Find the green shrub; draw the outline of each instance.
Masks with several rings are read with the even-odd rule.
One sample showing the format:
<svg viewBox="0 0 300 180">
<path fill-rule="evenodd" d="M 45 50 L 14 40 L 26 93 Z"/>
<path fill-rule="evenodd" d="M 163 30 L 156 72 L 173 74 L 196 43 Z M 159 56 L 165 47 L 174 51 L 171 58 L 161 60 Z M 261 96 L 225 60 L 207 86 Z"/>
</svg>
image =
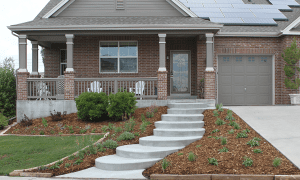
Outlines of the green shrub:
<svg viewBox="0 0 300 180">
<path fill-rule="evenodd" d="M 92 154 L 97 154 L 97 147 L 93 145 L 90 145 L 88 149 L 91 155 Z"/>
<path fill-rule="evenodd" d="M 4 110 L 1 110 L 0 117 L 0 130 L 3 129 L 4 129 L 4 127 L 8 125 L 8 119 L 4 116 L 3 111 Z"/>
<path fill-rule="evenodd" d="M 178 153 L 178 156 L 183 155 L 183 153 Z"/>
<path fill-rule="evenodd" d="M 253 152 L 256 153 L 262 153 L 262 150 L 260 149 L 253 149 Z"/>
<path fill-rule="evenodd" d="M 253 160 L 252 159 L 247 157 L 248 156 L 242 157 L 246 160 L 243 161 L 243 166 L 244 164 L 247 168 L 247 166 L 252 166 L 253 162 Z"/>
<path fill-rule="evenodd" d="M 54 170 L 55 169 L 59 169 L 60 167 L 56 164 L 52 165 L 49 169 Z"/>
<path fill-rule="evenodd" d="M 114 149 L 118 147 L 118 143 L 115 141 L 108 139 L 110 140 L 106 140 L 103 144 L 103 146 L 110 149 Z"/>
<path fill-rule="evenodd" d="M 122 116 L 123 115 L 127 114 L 129 115 L 135 112 L 136 108 L 137 108 L 136 103 L 137 103 L 136 98 L 134 92 L 130 93 L 125 90 L 124 92 L 119 92 L 115 94 L 110 94 L 108 97 L 108 102 L 110 103 L 107 107 L 106 109 L 109 114 L 109 117 L 114 117 L 115 121 L 119 120 Z"/>
<path fill-rule="evenodd" d="M 114 128 L 115 133 L 118 133 L 123 131 L 122 127 L 118 127 Z"/>
<path fill-rule="evenodd" d="M 151 118 L 154 117 L 154 112 L 146 112 L 146 114 L 147 118 Z"/>
<path fill-rule="evenodd" d="M 95 92 L 83 92 L 85 93 L 81 93 L 78 98 L 75 99 L 76 105 L 78 111 L 77 113 L 79 118 L 83 120 L 90 120 L 94 121 L 99 120 L 103 115 L 104 117 L 107 115 L 107 111 L 106 109 L 108 106 L 108 96 L 103 92 L 99 93 Z"/>
<path fill-rule="evenodd" d="M 43 118 L 42 119 L 42 123 L 44 126 L 45 127 L 49 126 L 48 125 L 47 120 Z"/>
<path fill-rule="evenodd" d="M 219 118 L 218 117 L 215 123 L 215 124 L 219 125 L 223 125 L 227 123 Z"/>
<path fill-rule="evenodd" d="M 77 165 L 78 165 L 84 161 L 80 159 L 78 159 L 72 164 Z"/>
<path fill-rule="evenodd" d="M 224 149 L 219 149 L 219 152 L 228 152 L 228 149 L 225 147 L 222 148 Z"/>
<path fill-rule="evenodd" d="M 234 121 L 230 121 L 230 123 L 228 125 L 232 126 L 236 129 L 240 129 L 240 128 L 239 124 Z"/>
<path fill-rule="evenodd" d="M 75 159 L 75 157 L 76 156 L 72 155 L 71 156 L 70 155 L 68 159 L 71 160 Z"/>
<path fill-rule="evenodd" d="M 131 133 L 126 131 L 127 132 L 122 133 L 117 139 L 117 141 L 128 140 L 134 139 L 135 137 L 135 135 Z"/>
<path fill-rule="evenodd" d="M 91 133 L 95 133 L 96 132 L 96 128 L 92 130 Z"/>
<path fill-rule="evenodd" d="M 253 139 L 249 141 L 248 140 L 247 145 L 250 145 L 251 147 L 255 146 L 259 146 L 259 142 Z"/>
<path fill-rule="evenodd" d="M 103 133 L 106 133 L 109 129 L 109 127 L 105 125 L 101 128 L 101 129 Z"/>
<path fill-rule="evenodd" d="M 144 114 L 141 114 L 141 119 L 143 123 L 145 121 L 145 117 Z"/>
<path fill-rule="evenodd" d="M 232 129 L 228 131 L 228 134 L 234 134 L 234 130 Z"/>
<path fill-rule="evenodd" d="M 188 156 L 188 160 L 191 161 L 195 161 L 197 157 L 193 152 L 189 152 Z"/>
<path fill-rule="evenodd" d="M 71 166 L 71 164 L 70 163 L 66 163 L 65 166 L 65 168 L 67 168 Z"/>
<path fill-rule="evenodd" d="M 227 144 L 227 138 L 223 137 L 221 139 L 221 144 L 223 145 Z"/>
<path fill-rule="evenodd" d="M 250 133 L 250 130 L 248 129 L 241 131 L 244 133 Z"/>
<path fill-rule="evenodd" d="M 61 159 L 60 161 L 59 161 L 56 163 L 58 166 L 64 163 L 63 162 Z"/>
<path fill-rule="evenodd" d="M 100 144 L 97 144 L 98 151 L 101 152 L 105 152 L 107 150 L 105 149 L 103 144 L 99 143 Z"/>
<path fill-rule="evenodd" d="M 51 130 L 50 133 L 53 134 L 56 132 L 53 130 Z"/>
<path fill-rule="evenodd" d="M 110 123 L 108 123 L 108 128 L 111 130 L 115 129 L 114 128 L 114 124 Z"/>
<path fill-rule="evenodd" d="M 261 139 L 257 137 L 254 137 L 253 140 L 257 141 L 261 141 Z"/>
<path fill-rule="evenodd" d="M 82 129 L 81 131 L 80 129 L 80 134 L 83 134 L 87 132 L 87 130 L 86 129 Z"/>
<path fill-rule="evenodd" d="M 221 131 L 220 130 L 216 129 L 212 131 L 211 134 Z"/>
<path fill-rule="evenodd" d="M 80 152 L 76 155 L 80 158 L 78 159 L 83 159 L 85 156 L 86 151 L 84 150 L 83 150 L 79 151 Z"/>
<path fill-rule="evenodd" d="M 14 75 L 14 70 L 12 66 L 8 64 L 1 68 L 0 69 L 0 109 L 4 109 L 4 116 L 10 118 L 8 117 L 12 117 L 16 116 L 16 79 Z M 1 127 L 1 123 L 0 121 L 0 125 Z M 6 61 L 7 59 L 3 60 Z"/>
<path fill-rule="evenodd" d="M 236 138 L 247 138 L 249 136 L 244 132 L 240 132 L 239 134 L 238 132 Z"/>
<path fill-rule="evenodd" d="M 135 132 L 134 135 L 135 136 L 139 137 L 141 135 L 137 132 Z"/>
<path fill-rule="evenodd" d="M 133 118 L 130 118 L 128 122 L 126 122 L 124 126 L 125 126 L 125 131 L 129 132 L 133 131 L 134 127 L 136 124 Z"/>
<path fill-rule="evenodd" d="M 169 163 L 166 159 L 163 159 L 162 163 L 162 167 L 163 171 L 164 173 L 164 170 L 170 165 L 170 161 Z"/>
<path fill-rule="evenodd" d="M 278 167 L 281 163 L 281 159 L 277 157 L 273 160 L 273 165 L 274 167 Z"/>
<path fill-rule="evenodd" d="M 44 131 L 39 131 L 41 132 L 38 134 L 43 135 L 45 134 Z"/>
<path fill-rule="evenodd" d="M 218 111 L 218 110 L 214 110 L 213 112 L 213 116 L 218 117 L 219 116 Z"/>
<path fill-rule="evenodd" d="M 210 164 L 218 166 L 218 164 L 217 159 L 213 158 L 208 158 L 208 162 L 210 162 L 207 164 Z"/>
<path fill-rule="evenodd" d="M 222 103 L 218 104 L 216 104 L 216 109 L 221 112 L 223 112 L 224 111 L 222 107 L 223 107 Z"/>
</svg>

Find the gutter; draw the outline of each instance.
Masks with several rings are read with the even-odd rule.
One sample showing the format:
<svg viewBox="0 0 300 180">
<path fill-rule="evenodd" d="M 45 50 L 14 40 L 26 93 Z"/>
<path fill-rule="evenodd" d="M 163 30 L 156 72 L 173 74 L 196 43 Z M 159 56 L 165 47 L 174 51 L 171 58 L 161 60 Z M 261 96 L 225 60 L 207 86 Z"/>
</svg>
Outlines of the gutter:
<svg viewBox="0 0 300 180">
<path fill-rule="evenodd" d="M 223 37 L 280 37 L 282 34 L 282 32 L 254 32 L 256 33 L 252 32 L 219 32 L 214 36 Z"/>
<path fill-rule="evenodd" d="M 19 37 L 16 33 L 15 35 L 13 31 L 11 32 L 12 34 L 13 35 L 19 38 Z"/>
</svg>

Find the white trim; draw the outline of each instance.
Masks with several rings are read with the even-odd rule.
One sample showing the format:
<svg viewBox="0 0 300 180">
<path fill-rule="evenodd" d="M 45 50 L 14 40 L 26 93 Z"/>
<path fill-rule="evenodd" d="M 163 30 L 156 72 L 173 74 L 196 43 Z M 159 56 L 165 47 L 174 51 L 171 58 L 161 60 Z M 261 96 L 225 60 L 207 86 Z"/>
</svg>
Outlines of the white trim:
<svg viewBox="0 0 300 180">
<path fill-rule="evenodd" d="M 159 67 L 158 71 L 167 71 L 166 68 L 167 67 Z"/>
<path fill-rule="evenodd" d="M 207 45 L 208 43 L 212 44 L 215 42 L 211 41 L 206 41 Z"/>
<path fill-rule="evenodd" d="M 65 36 L 68 40 L 70 38 L 73 39 L 74 38 L 74 34 L 65 34 Z"/>
<path fill-rule="evenodd" d="M 214 70 L 214 68 L 212 67 L 206 67 L 205 72 L 213 72 Z"/>
<path fill-rule="evenodd" d="M 53 8 L 41 18 L 47 18 L 51 17 L 54 13 L 62 7 L 68 2 L 70 1 L 68 0 L 63 0 L 60 2 Z"/>
<path fill-rule="evenodd" d="M 165 0 L 178 11 L 183 15 L 187 17 L 188 16 L 190 16 L 185 12 L 180 8 L 180 7 L 175 4 L 174 5 L 174 1 L 173 3 L 172 0 Z"/>
<path fill-rule="evenodd" d="M 166 42 L 159 42 L 159 44 L 166 44 Z"/>
<path fill-rule="evenodd" d="M 275 94 L 276 90 L 275 87 L 276 89 L 275 84 L 275 55 L 272 55 L 272 105 L 275 105 Z"/>
<path fill-rule="evenodd" d="M 18 72 L 28 72 L 27 69 L 19 69 Z"/>
<path fill-rule="evenodd" d="M 74 69 L 72 68 L 66 68 L 66 70 L 64 71 L 69 72 L 74 72 Z"/>
<path fill-rule="evenodd" d="M 19 45 L 27 45 L 27 43 L 25 42 L 19 42 Z"/>
<path fill-rule="evenodd" d="M 179 1 L 177 0 L 172 0 L 172 2 L 176 5 L 191 17 L 198 17 L 198 16 L 184 5 Z"/>
<path fill-rule="evenodd" d="M 206 35 L 205 33 L 206 37 L 214 37 L 214 34 L 212 33 L 206 33 Z"/>
<path fill-rule="evenodd" d="M 300 24 L 300 17 L 299 17 L 295 20 L 282 31 L 281 31 L 283 35 L 291 33 L 291 31 L 290 30 Z"/>
<path fill-rule="evenodd" d="M 298 31 L 292 32 L 294 31 L 289 31 L 283 34 L 284 35 L 300 35 L 300 32 Z"/>
<path fill-rule="evenodd" d="M 19 35 L 19 38 L 22 39 L 26 39 L 27 37 L 27 35 Z"/>
<path fill-rule="evenodd" d="M 75 43 L 71 42 L 66 42 L 67 45 L 73 45 Z"/>
<path fill-rule="evenodd" d="M 39 73 L 37 72 L 32 72 L 29 74 L 34 75 L 39 75 Z"/>
<path fill-rule="evenodd" d="M 159 34 L 157 35 L 161 38 L 165 38 L 166 36 L 166 34 Z"/>
</svg>

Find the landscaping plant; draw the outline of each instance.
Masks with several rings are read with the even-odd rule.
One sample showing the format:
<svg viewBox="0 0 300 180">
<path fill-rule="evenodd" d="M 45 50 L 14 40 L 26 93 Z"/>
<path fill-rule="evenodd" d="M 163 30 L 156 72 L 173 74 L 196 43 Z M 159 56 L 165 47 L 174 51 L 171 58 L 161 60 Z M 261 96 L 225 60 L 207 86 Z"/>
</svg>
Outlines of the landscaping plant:
<svg viewBox="0 0 300 180">
<path fill-rule="evenodd" d="M 53 112 L 50 112 L 52 121 L 59 121 L 63 120 L 63 119 L 67 113 L 67 111 L 64 111 L 62 116 L 61 113 L 62 112 L 56 112 L 54 109 L 54 114 L 51 113 Z"/>
<path fill-rule="evenodd" d="M 45 127 L 49 126 L 48 125 L 47 120 L 43 118 L 42 119 L 42 123 L 44 126 Z"/>
<path fill-rule="evenodd" d="M 219 152 L 228 152 L 228 149 L 225 147 L 222 148 L 224 149 L 219 149 Z"/>
<path fill-rule="evenodd" d="M 221 131 L 220 130 L 216 129 L 212 131 L 211 134 Z"/>
<path fill-rule="evenodd" d="M 163 159 L 162 162 L 162 169 L 164 173 L 164 170 L 172 163 L 169 162 L 165 159 Z"/>
<path fill-rule="evenodd" d="M 262 153 L 262 150 L 260 149 L 253 149 L 253 152 L 256 153 Z"/>
<path fill-rule="evenodd" d="M 232 129 L 228 131 L 228 134 L 234 134 L 234 130 Z"/>
<path fill-rule="evenodd" d="M 278 167 L 281 163 L 281 159 L 277 157 L 273 160 L 273 165 L 274 167 Z"/>
<path fill-rule="evenodd" d="M 110 139 L 106 140 L 103 144 L 103 146 L 110 149 L 114 149 L 118 147 L 118 143 L 116 141 Z"/>
<path fill-rule="evenodd" d="M 225 137 L 221 137 L 221 144 L 223 145 L 227 144 L 227 138 Z"/>
<path fill-rule="evenodd" d="M 125 130 L 126 131 L 130 132 L 133 131 L 134 127 L 136 124 L 134 118 L 135 117 L 133 117 L 129 119 L 129 122 L 127 122 L 124 124 L 125 128 L 124 126 Z"/>
<path fill-rule="evenodd" d="M 247 166 L 245 167 L 252 166 L 253 162 L 254 161 L 250 158 L 246 156 L 244 157 L 242 158 L 244 158 L 243 165 Z"/>
<path fill-rule="evenodd" d="M 183 155 L 183 153 L 178 153 L 178 156 Z"/>
<path fill-rule="evenodd" d="M 297 65 L 300 59 L 300 48 L 297 48 L 296 38 L 294 37 L 293 41 L 291 44 L 291 46 L 286 48 L 282 54 L 282 56 L 284 60 L 286 63 L 284 67 L 284 71 L 286 76 L 285 81 L 285 86 L 290 89 L 295 89 L 297 94 L 298 94 L 298 90 L 300 85 L 300 81 L 299 77 L 300 69 Z"/>
<path fill-rule="evenodd" d="M 222 107 L 223 107 L 222 103 L 218 104 L 216 104 L 216 109 L 221 112 L 223 112 L 224 111 Z"/>
<path fill-rule="evenodd" d="M 238 132 L 236 138 L 247 138 L 249 136 L 244 132 L 240 132 L 239 134 Z"/>
<path fill-rule="evenodd" d="M 214 110 L 213 112 L 213 116 L 218 117 L 219 116 L 218 111 L 218 110 Z"/>
<path fill-rule="evenodd" d="M 252 146 L 250 147 L 259 146 L 259 142 L 253 139 L 249 141 L 248 140 L 247 145 L 248 145 Z"/>
<path fill-rule="evenodd" d="M 134 139 L 135 137 L 136 136 L 132 133 L 126 131 L 120 135 L 117 139 L 117 141 L 128 140 Z"/>
<path fill-rule="evenodd" d="M 193 152 L 189 152 L 188 156 L 188 160 L 191 161 L 195 161 L 197 157 Z"/>
<path fill-rule="evenodd" d="M 0 130 L 4 129 L 4 127 L 8 125 L 8 118 L 5 117 L 3 113 L 3 109 L 2 108 L 0 115 Z"/>
<path fill-rule="evenodd" d="M 218 164 L 217 159 L 213 158 L 208 158 L 208 162 L 210 162 L 207 164 L 210 164 L 218 166 Z"/>
<path fill-rule="evenodd" d="M 215 124 L 220 125 L 225 125 L 227 123 L 224 121 L 219 118 L 218 117 L 215 123 Z"/>
</svg>

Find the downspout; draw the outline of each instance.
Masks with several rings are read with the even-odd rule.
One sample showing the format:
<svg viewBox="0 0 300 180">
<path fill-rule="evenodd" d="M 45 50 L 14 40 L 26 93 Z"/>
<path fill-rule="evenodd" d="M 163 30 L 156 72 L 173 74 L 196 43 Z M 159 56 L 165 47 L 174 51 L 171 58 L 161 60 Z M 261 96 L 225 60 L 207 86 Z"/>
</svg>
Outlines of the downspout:
<svg viewBox="0 0 300 180">
<path fill-rule="evenodd" d="M 20 68 L 16 69 L 16 77 L 15 75 L 16 81 L 16 91 L 17 91 L 17 90 L 18 88 L 18 83 L 17 72 L 19 69 Z M 15 36 L 19 38 L 19 37 L 16 33 L 15 35 L 13 31 L 11 32 L 13 36 Z M 18 97 L 18 92 L 17 92 L 16 93 L 17 100 L 18 98 L 17 95 Z"/>
<path fill-rule="evenodd" d="M 12 36 L 13 35 L 17 37 L 20 37 L 18 35 L 14 34 L 13 30 L 12 32 Z"/>
</svg>

